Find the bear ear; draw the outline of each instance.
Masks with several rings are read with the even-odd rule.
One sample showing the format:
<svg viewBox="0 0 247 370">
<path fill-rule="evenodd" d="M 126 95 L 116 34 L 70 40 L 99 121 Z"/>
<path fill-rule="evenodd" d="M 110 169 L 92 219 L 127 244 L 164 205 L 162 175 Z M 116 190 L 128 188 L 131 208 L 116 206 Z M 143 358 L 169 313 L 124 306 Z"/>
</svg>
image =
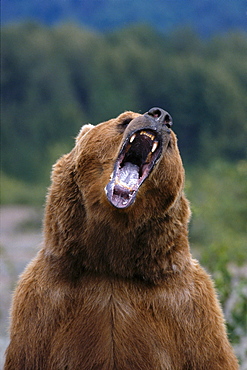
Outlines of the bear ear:
<svg viewBox="0 0 247 370">
<path fill-rule="evenodd" d="M 94 127 L 92 124 L 87 124 L 83 126 L 82 127 L 76 139 L 76 145 L 82 137 Z"/>
</svg>

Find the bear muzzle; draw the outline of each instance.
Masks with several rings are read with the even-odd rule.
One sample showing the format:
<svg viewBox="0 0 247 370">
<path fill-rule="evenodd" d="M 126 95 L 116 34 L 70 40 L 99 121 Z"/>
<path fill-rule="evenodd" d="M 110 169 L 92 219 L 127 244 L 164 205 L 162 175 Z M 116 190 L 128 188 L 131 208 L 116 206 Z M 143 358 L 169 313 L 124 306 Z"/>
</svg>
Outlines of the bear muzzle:
<svg viewBox="0 0 247 370">
<path fill-rule="evenodd" d="M 170 139 L 170 128 L 172 124 L 172 119 L 169 113 L 160 108 L 152 108 L 145 114 L 137 117 L 130 122 L 124 133 L 119 153 L 115 162 L 114 169 L 111 175 L 109 183 L 106 185 L 105 190 L 108 201 L 115 207 L 121 209 L 127 208 L 135 201 L 138 190 L 143 183 L 149 176 L 168 144 Z"/>
</svg>

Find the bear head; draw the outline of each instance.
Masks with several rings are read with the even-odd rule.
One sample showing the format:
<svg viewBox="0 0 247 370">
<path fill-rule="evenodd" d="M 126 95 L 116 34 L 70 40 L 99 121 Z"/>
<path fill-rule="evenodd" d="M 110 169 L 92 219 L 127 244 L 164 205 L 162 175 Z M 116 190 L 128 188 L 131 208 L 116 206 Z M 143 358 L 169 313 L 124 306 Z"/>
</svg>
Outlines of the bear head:
<svg viewBox="0 0 247 370">
<path fill-rule="evenodd" d="M 123 276 L 144 275 L 147 268 L 149 255 L 155 255 L 153 248 L 159 253 L 167 253 L 174 244 L 174 239 L 178 233 L 185 235 L 190 212 L 188 204 L 183 194 L 184 172 L 175 134 L 171 129 L 172 121 L 170 114 L 160 108 L 152 108 L 145 115 L 128 111 L 111 120 L 101 123 L 96 126 L 88 125 L 83 126 L 76 140 L 76 144 L 70 153 L 62 157 L 54 166 L 52 177 L 52 183 L 47 200 L 45 224 L 45 243 L 48 255 L 61 256 L 76 256 L 78 266 L 88 270 L 109 272 Z M 138 266 L 143 256 L 147 266 L 138 270 Z M 163 266 L 165 261 L 161 258 L 158 264 Z M 126 261 L 125 267 L 122 262 Z"/>
</svg>

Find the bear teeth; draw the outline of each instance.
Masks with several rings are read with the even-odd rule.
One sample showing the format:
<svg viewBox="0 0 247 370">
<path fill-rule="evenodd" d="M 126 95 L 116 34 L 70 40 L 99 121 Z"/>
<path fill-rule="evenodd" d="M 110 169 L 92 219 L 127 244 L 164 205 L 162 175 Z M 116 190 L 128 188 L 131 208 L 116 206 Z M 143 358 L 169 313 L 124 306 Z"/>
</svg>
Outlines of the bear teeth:
<svg viewBox="0 0 247 370">
<path fill-rule="evenodd" d="M 133 134 L 130 139 L 130 143 L 132 143 L 134 140 L 136 136 L 136 134 Z"/>
<path fill-rule="evenodd" d="M 145 131 L 141 131 L 140 134 L 140 135 L 144 135 L 149 137 L 152 141 L 155 139 L 155 136 Z"/>
<path fill-rule="evenodd" d="M 154 153 L 158 146 L 158 142 L 156 141 L 153 143 L 152 150 L 151 149 L 152 153 Z"/>
</svg>

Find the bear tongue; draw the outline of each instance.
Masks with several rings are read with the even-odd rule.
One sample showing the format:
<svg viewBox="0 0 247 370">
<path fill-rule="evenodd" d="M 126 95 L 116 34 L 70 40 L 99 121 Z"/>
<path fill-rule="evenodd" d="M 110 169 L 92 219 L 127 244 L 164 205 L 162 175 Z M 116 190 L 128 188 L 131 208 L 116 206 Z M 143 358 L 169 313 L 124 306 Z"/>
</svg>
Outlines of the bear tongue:
<svg viewBox="0 0 247 370">
<path fill-rule="evenodd" d="M 113 184 L 113 191 L 111 199 L 112 204 L 118 208 L 124 208 L 129 205 L 135 192 L 138 188 L 139 172 L 139 167 L 136 165 L 129 162 L 126 162 L 123 167 L 119 170 L 118 175 Z"/>
<path fill-rule="evenodd" d="M 133 187 L 134 189 L 138 183 L 139 177 L 139 167 L 136 165 L 129 162 L 128 162 L 124 164 L 119 173 L 119 175 L 117 181 L 119 185 L 127 188 L 131 191 Z"/>
</svg>

